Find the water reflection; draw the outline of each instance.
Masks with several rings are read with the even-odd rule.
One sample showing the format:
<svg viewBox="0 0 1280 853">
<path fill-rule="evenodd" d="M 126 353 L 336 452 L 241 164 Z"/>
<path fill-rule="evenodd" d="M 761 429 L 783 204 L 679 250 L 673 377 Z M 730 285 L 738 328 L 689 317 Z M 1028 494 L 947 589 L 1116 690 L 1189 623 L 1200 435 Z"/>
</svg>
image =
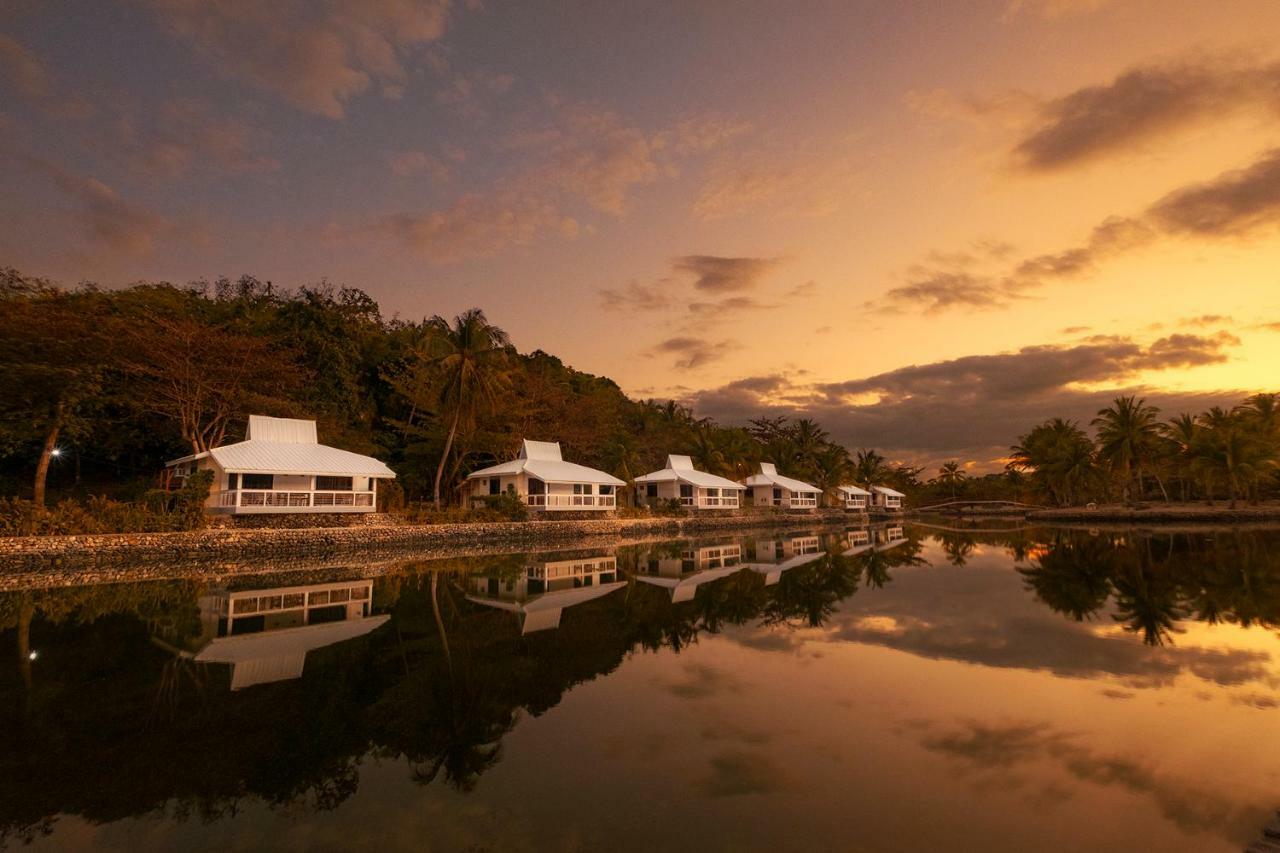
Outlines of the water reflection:
<svg viewBox="0 0 1280 853">
<path fill-rule="evenodd" d="M 1257 805 L 1225 791 L 1172 781 L 1159 756 L 1094 741 L 1069 711 L 1085 684 L 1120 728 L 1145 691 L 1183 690 L 1188 702 L 1214 702 L 1214 714 L 1265 713 L 1280 706 L 1280 678 L 1268 632 L 1280 626 L 1280 532 L 1137 534 L 1021 529 L 990 532 L 932 530 L 909 525 L 628 545 L 614 550 L 409 563 L 387 577 L 361 578 L 359 568 L 301 581 L 293 574 L 230 583 L 196 581 L 105 585 L 0 595 L 0 643 L 16 652 L 0 670 L 0 766 L 5 778 L 25 780 L 0 797 L 0 838 L 73 846 L 61 824 L 121 825 L 144 814 L 164 825 L 233 826 L 248 806 L 288 807 L 293 820 L 388 795 L 396 784 L 486 797 L 481 782 L 517 773 L 511 781 L 530 802 L 548 805 L 569 780 L 558 776 L 567 758 L 603 728 L 636 758 L 614 764 L 600 783 L 624 787 L 645 774 L 652 714 L 673 715 L 660 698 L 715 705 L 715 715 L 690 733 L 711 744 L 741 745 L 716 752 L 690 786 L 708 798 L 784 798 L 809 775 L 826 790 L 860 790 L 862 831 L 874 835 L 889 793 L 859 787 L 864 763 L 833 764 L 761 733 L 748 709 L 756 702 L 826 744 L 863 736 L 874 764 L 942 761 L 932 783 L 993 791 L 1038 792 L 1044 803 L 1099 807 L 1079 786 L 1157 798 L 1163 820 L 1199 844 L 1204 833 L 1244 843 Z M 619 692 L 571 737 L 554 721 L 574 714 L 565 694 L 617 685 Z M 1007 803 L 989 814 L 976 805 L 947 824 L 955 846 L 1022 849 L 966 833 L 970 821 L 1007 820 Z M 871 846 L 877 850 L 940 842 L 909 822 Z M 525 777 L 531 746 L 518 732 L 536 726 L 554 762 Z M 1029 720 L 1026 704 L 1042 694 L 1063 717 Z M 796 805 L 764 806 L 747 824 L 783 819 Z M 653 833 L 612 840 L 625 849 L 648 847 Z M 816 829 L 839 819 L 846 806 L 809 817 Z M 865 703 L 856 727 L 838 702 Z M 915 787 L 922 809 L 932 802 L 928 786 Z M 1214 625 L 1245 633 L 1201 636 Z M 972 692 L 978 709 L 956 718 Z M 369 775 L 374 758 L 395 772 Z M 1160 703 L 1144 711 L 1158 730 Z M 768 847 L 749 835 L 735 848 Z M 615 804 L 620 820 L 640 813 Z"/>
</svg>

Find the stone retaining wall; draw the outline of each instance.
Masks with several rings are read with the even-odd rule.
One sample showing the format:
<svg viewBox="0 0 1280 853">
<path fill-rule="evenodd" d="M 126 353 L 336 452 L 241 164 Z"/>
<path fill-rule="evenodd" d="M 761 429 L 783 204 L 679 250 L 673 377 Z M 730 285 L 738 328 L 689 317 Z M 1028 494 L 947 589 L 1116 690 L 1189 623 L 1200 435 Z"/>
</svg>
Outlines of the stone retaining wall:
<svg viewBox="0 0 1280 853">
<path fill-rule="evenodd" d="M 182 576 L 210 570 L 246 573 L 268 562 L 292 561 L 313 565 L 318 561 L 424 559 L 564 547 L 606 547 L 626 541 L 705 535 L 754 528 L 794 528 L 866 523 L 866 516 L 835 509 L 815 512 L 758 514 L 708 517 L 564 520 L 467 524 L 359 526 L 323 528 L 210 529 L 187 532 L 0 538 L 0 589 L 82 582 L 90 575 L 96 581 Z"/>
</svg>

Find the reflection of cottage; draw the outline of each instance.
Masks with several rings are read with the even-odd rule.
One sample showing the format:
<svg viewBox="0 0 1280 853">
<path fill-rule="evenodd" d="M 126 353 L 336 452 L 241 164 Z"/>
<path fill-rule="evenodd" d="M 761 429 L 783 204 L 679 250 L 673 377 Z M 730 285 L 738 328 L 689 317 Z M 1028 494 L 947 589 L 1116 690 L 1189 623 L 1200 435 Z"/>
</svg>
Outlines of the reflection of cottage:
<svg viewBox="0 0 1280 853">
<path fill-rule="evenodd" d="M 743 565 L 765 576 L 765 585 L 774 585 L 780 580 L 783 573 L 789 570 L 815 561 L 823 556 L 820 537 L 811 535 L 805 535 L 778 539 L 756 541 Z"/>
<path fill-rule="evenodd" d="M 166 463 L 176 483 L 198 470 L 210 470 L 215 474 L 207 505 L 210 511 L 237 514 L 290 513 L 366 513 L 375 511 L 377 480 L 395 478 L 395 474 L 379 460 L 318 443 L 316 421 L 250 415 L 245 440 Z"/>
<path fill-rule="evenodd" d="M 816 487 L 798 480 L 778 474 L 774 463 L 763 462 L 759 474 L 753 475 L 745 481 L 745 485 L 750 488 L 754 505 L 758 507 L 775 507 L 791 509 L 816 509 L 821 491 Z"/>
<path fill-rule="evenodd" d="M 885 486 L 873 485 L 871 490 L 872 494 L 872 506 L 877 509 L 893 511 L 900 510 L 903 505 L 904 493 Z"/>
<path fill-rule="evenodd" d="M 884 551 L 898 546 L 907 541 L 904 531 L 902 527 L 891 527 L 882 529 L 877 532 L 877 541 L 875 547 L 876 551 Z"/>
<path fill-rule="evenodd" d="M 862 511 L 866 509 L 871 495 L 869 491 L 853 485 L 841 485 L 838 490 L 842 506 L 847 510 Z"/>
<path fill-rule="evenodd" d="M 637 498 L 651 505 L 664 501 L 678 501 L 681 506 L 696 509 L 737 509 L 740 504 L 740 494 L 746 490 L 743 485 L 719 476 L 696 470 L 689 456 L 668 455 L 666 468 L 635 478 Z"/>
<path fill-rule="evenodd" d="M 844 541 L 846 549 L 841 553 L 846 557 L 852 557 L 872 550 L 874 546 L 869 531 L 865 529 L 847 530 Z"/>
<path fill-rule="evenodd" d="M 468 601 L 518 614 L 522 634 L 558 627 L 564 609 L 604 596 L 627 584 L 618 580 L 616 556 L 608 555 L 542 562 L 529 565 L 519 575 L 509 578 L 478 575 L 468 579 Z"/>
<path fill-rule="evenodd" d="M 478 503 L 488 496 L 497 496 L 512 490 L 533 511 L 591 511 L 616 509 L 616 488 L 625 485 L 623 481 L 607 473 L 563 460 L 559 444 L 524 440 L 517 459 L 470 473 L 464 486 L 472 504 Z"/>
<path fill-rule="evenodd" d="M 742 548 L 738 545 L 714 545 L 688 548 L 675 555 L 661 556 L 656 553 L 641 556 L 637 563 L 636 578 L 640 582 L 669 589 L 673 601 L 677 603 L 692 600 L 699 585 L 733 574 L 741 569 Z"/>
<path fill-rule="evenodd" d="M 199 599 L 202 634 L 181 654 L 202 663 L 230 664 L 232 668 L 231 690 L 236 690 L 259 684 L 299 678 L 303 672 L 307 652 L 370 633 L 389 619 L 388 615 L 371 616 L 372 581 L 360 580 L 311 585 L 237 591 L 217 590 Z"/>
</svg>

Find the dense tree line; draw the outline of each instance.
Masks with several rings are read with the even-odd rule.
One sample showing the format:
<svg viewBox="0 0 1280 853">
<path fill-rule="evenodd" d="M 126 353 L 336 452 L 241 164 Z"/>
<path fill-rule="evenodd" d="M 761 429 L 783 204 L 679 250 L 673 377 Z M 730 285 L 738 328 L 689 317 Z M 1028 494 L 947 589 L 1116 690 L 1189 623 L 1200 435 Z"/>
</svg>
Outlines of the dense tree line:
<svg viewBox="0 0 1280 853">
<path fill-rule="evenodd" d="M 844 482 L 910 484 L 919 470 L 892 465 L 872 450 L 851 455 L 812 420 L 761 419 L 744 428 L 717 425 L 673 401 L 630 400 L 613 381 L 572 369 L 545 351 L 522 353 L 476 308 L 450 321 L 438 316 L 417 321 L 385 317 L 374 300 L 359 289 L 321 284 L 286 292 L 251 276 L 178 286 L 150 282 L 112 291 L 85 284 L 70 289 L 11 270 L 0 270 L 0 454 L 4 462 L 0 492 L 45 502 L 46 483 L 60 495 L 138 497 L 155 483 L 165 460 L 240 439 L 248 413 L 315 418 L 324 442 L 385 459 L 399 474 L 395 485 L 411 499 L 448 503 L 469 470 L 514 457 L 522 437 L 561 442 L 568 457 L 627 479 L 660 467 L 667 453 L 689 453 L 701 468 L 737 479 L 751 474 L 761 460 L 775 461 L 782 472 L 830 489 Z"/>
</svg>

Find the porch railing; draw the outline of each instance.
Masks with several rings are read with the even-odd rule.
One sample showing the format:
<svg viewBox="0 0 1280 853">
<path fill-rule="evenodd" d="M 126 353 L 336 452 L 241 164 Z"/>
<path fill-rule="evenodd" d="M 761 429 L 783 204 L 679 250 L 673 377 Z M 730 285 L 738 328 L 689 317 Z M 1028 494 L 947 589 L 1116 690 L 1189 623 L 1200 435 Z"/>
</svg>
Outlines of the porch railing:
<svg viewBox="0 0 1280 853">
<path fill-rule="evenodd" d="M 680 505 L 701 508 L 738 508 L 740 504 L 738 496 L 701 496 L 697 497 L 689 496 L 680 498 Z"/>
<path fill-rule="evenodd" d="M 818 503 L 817 497 L 805 497 L 793 496 L 790 500 L 790 507 L 816 507 Z"/>
<path fill-rule="evenodd" d="M 374 492 L 338 492 L 275 490 L 230 490 L 219 493 L 218 506 L 225 508 L 302 508 L 325 507 L 374 507 Z"/>
<path fill-rule="evenodd" d="M 577 509 L 581 508 L 594 509 L 610 509 L 616 507 L 616 495 L 548 494 L 529 494 L 521 497 L 529 507 L 551 510 Z"/>
</svg>

